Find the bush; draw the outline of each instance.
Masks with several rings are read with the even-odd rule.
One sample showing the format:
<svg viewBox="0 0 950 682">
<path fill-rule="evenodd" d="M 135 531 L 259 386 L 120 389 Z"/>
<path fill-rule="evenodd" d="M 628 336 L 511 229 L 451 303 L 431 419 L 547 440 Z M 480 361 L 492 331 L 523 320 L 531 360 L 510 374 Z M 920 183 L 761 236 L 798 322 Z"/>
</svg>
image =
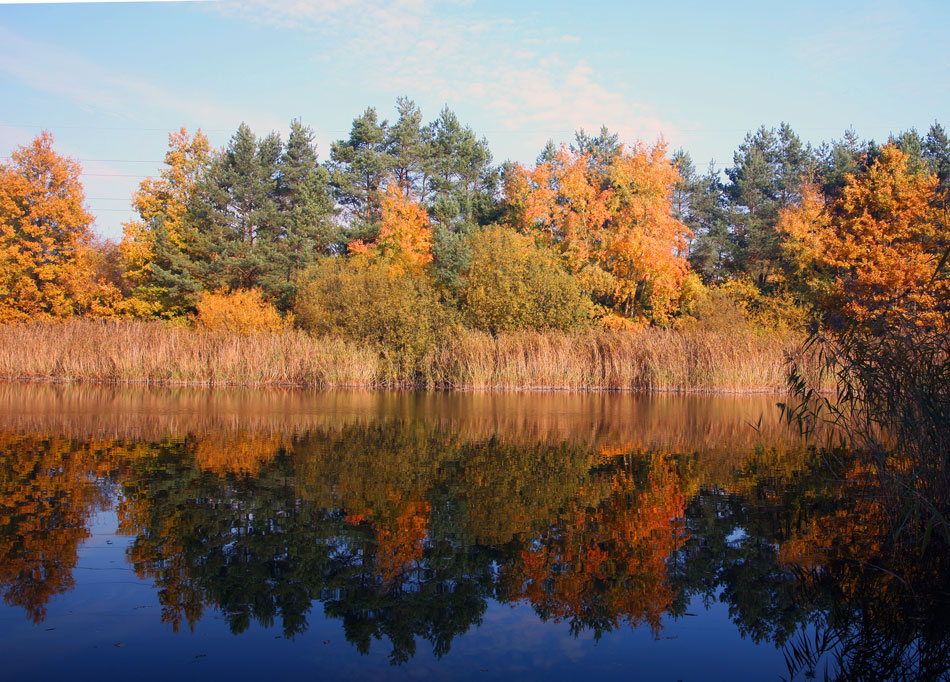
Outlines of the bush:
<svg viewBox="0 0 950 682">
<path fill-rule="evenodd" d="M 808 312 L 787 290 L 780 288 L 772 293 L 763 293 L 760 288 L 748 280 L 741 279 L 727 282 L 717 286 L 695 290 L 688 307 L 684 306 L 684 321 L 697 320 L 706 328 L 728 329 L 747 326 L 765 333 L 783 333 L 803 330 L 808 322 Z"/>
<path fill-rule="evenodd" d="M 356 259 L 326 258 L 305 273 L 299 292 L 296 310 L 298 325 L 313 334 L 342 336 L 356 341 L 375 343 L 390 369 L 390 380 L 404 380 L 414 375 L 424 355 L 434 347 L 450 320 L 439 299 L 438 293 L 425 275 L 393 268 L 385 263 Z"/>
<path fill-rule="evenodd" d="M 536 246 L 532 239 L 503 226 L 490 226 L 473 233 L 469 240 L 471 256 L 467 285 L 463 294 L 464 316 L 469 325 L 495 334 L 522 329 L 541 329 L 570 330 L 586 326 L 590 319 L 593 304 L 584 294 L 577 279 L 567 271 L 557 256 L 550 251 Z"/>
<path fill-rule="evenodd" d="M 246 335 L 257 332 L 280 332 L 290 327 L 291 319 L 283 318 L 274 305 L 264 300 L 260 291 L 256 289 L 244 289 L 231 292 L 221 290 L 213 293 L 205 292 L 197 304 L 196 322 L 198 326 L 210 330 L 220 331 L 232 334 Z"/>
</svg>

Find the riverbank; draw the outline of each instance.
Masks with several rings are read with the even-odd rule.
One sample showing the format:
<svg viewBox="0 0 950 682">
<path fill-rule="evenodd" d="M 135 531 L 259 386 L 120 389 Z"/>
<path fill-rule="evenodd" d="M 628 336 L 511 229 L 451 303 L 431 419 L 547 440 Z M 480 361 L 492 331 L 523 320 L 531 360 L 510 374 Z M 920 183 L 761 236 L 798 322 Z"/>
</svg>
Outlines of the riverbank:
<svg viewBox="0 0 950 682">
<path fill-rule="evenodd" d="M 785 392 L 785 358 L 797 354 L 801 338 L 795 333 L 766 334 L 750 329 L 644 329 L 632 332 L 591 331 L 582 333 L 524 332 L 494 336 L 474 331 L 461 331 L 447 336 L 419 362 L 412 372 L 401 370 L 390 360 L 394 353 L 335 337 L 314 337 L 300 331 L 235 336 L 167 325 L 160 322 L 73 320 L 0 326 L 0 379 L 26 381 L 73 381 L 125 384 L 229 386 L 384 387 L 472 390 L 606 390 L 696 392 Z"/>
</svg>

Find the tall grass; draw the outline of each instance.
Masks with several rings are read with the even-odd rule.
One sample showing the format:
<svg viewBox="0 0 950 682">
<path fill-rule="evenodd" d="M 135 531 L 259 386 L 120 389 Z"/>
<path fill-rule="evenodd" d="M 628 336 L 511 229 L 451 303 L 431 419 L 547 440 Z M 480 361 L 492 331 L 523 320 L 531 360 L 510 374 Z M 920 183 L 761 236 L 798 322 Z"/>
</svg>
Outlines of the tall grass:
<svg viewBox="0 0 950 682">
<path fill-rule="evenodd" d="M 801 341 L 793 334 L 767 335 L 748 330 L 678 330 L 646 329 L 636 332 L 586 332 L 577 334 L 524 332 L 494 336 L 466 330 L 448 335 L 422 359 L 415 369 L 395 376 L 388 355 L 369 345 L 334 337 L 313 337 L 299 331 L 232 336 L 214 332 L 173 327 L 158 322 L 74 320 L 60 323 L 34 323 L 0 327 L 0 377 L 9 380 L 63 380 L 125 383 L 218 385 L 395 386 L 462 389 L 539 389 L 758 392 L 786 390 L 784 363 Z M 800 358 L 799 366 L 808 368 L 810 363 Z"/>
<path fill-rule="evenodd" d="M 556 333 L 521 332 L 495 336 L 473 331 L 449 338 L 428 358 L 424 373 L 427 384 L 450 388 L 689 391 L 748 392 L 782 391 L 786 387 L 784 364 L 787 357 L 797 346 L 798 338 L 791 334 L 765 335 L 746 329 L 728 331 L 699 329 L 675 330 L 647 328 L 636 332 L 616 332 Z"/>
<path fill-rule="evenodd" d="M 159 322 L 73 320 L 60 323 L 35 323 L 0 327 L 0 377 L 8 379 L 43 379 L 124 383 L 224 385 L 294 385 L 339 386 L 372 384 L 376 375 L 376 354 L 351 342 L 333 338 L 318 339 L 296 331 L 254 334 L 243 336 L 169 326 Z"/>
</svg>

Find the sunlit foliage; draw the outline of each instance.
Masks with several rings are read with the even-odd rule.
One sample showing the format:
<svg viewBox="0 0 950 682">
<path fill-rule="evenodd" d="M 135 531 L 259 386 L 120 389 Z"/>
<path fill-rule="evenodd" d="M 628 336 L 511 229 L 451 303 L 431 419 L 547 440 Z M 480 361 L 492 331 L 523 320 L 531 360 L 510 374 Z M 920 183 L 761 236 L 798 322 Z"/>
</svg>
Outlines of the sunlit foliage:
<svg viewBox="0 0 950 682">
<path fill-rule="evenodd" d="M 394 377 L 410 375 L 416 365 L 444 331 L 448 321 L 436 291 L 426 275 L 403 270 L 387 262 L 358 254 L 353 260 L 326 258 L 309 270 L 301 285 L 295 312 L 298 323 L 306 330 L 314 334 L 343 336 L 351 339 L 374 344 L 392 368 Z"/>
<path fill-rule="evenodd" d="M 564 149 L 531 170 L 516 165 L 507 178 L 506 192 L 514 224 L 562 253 L 570 268 L 581 277 L 586 289 L 614 310 L 626 316 L 642 317 L 662 322 L 672 313 L 688 268 L 685 256 L 689 229 L 672 216 L 671 198 L 678 177 L 662 143 L 652 147 L 638 144 L 628 150 L 622 149 L 599 163 L 589 155 Z"/>
<path fill-rule="evenodd" d="M 943 324 L 950 298 L 950 279 L 937 268 L 950 249 L 950 228 L 943 213 L 937 210 L 937 177 L 912 170 L 907 155 L 889 144 L 863 173 L 846 176 L 846 183 L 838 197 L 826 202 L 815 189 L 807 189 L 800 206 L 782 214 L 781 226 L 789 235 L 784 249 L 797 262 L 811 294 L 831 323 L 839 325 L 851 318 L 866 322 L 876 317 L 882 322 L 902 311 L 914 312 L 924 324 Z"/>
<path fill-rule="evenodd" d="M 85 195 L 79 178 L 80 166 L 53 151 L 53 137 L 45 131 L 29 144 L 13 151 L 10 162 L 0 165 L 0 322 L 67 317 L 80 314 L 101 315 L 112 314 L 120 294 L 114 286 L 98 280 L 92 228 L 93 217 L 84 207 Z"/>
<path fill-rule="evenodd" d="M 123 239 L 120 246 L 125 272 L 131 291 L 128 303 L 135 315 L 150 316 L 164 311 L 167 294 L 156 269 L 162 266 L 158 250 L 169 248 L 186 253 L 194 249 L 197 236 L 189 216 L 189 206 L 200 178 L 210 165 L 212 156 L 208 139 L 200 130 L 190 136 L 185 128 L 169 134 L 168 150 L 164 159 L 165 167 L 158 178 L 148 178 L 141 183 L 132 200 L 133 207 L 139 215 L 139 219 L 125 223 Z"/>
<path fill-rule="evenodd" d="M 260 291 L 255 289 L 249 289 L 230 292 L 222 291 L 211 293 L 206 291 L 197 304 L 196 322 L 200 328 L 231 334 L 246 335 L 255 332 L 278 332 L 290 328 L 292 320 L 283 317 L 273 305 L 264 299 Z"/>
<path fill-rule="evenodd" d="M 584 295 L 578 277 L 567 271 L 562 261 L 549 249 L 536 246 L 532 238 L 519 234 L 504 226 L 490 226 L 474 232 L 469 238 L 470 263 L 462 296 L 465 319 L 472 327 L 496 333 L 525 329 L 576 329 L 585 325 L 593 311 L 591 301 Z"/>
</svg>

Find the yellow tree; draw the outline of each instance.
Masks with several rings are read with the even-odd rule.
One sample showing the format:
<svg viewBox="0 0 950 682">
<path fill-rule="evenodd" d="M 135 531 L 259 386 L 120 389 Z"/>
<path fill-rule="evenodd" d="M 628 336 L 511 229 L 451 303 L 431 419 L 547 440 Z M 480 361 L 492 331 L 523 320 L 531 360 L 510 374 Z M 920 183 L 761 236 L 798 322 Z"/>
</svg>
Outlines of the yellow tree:
<svg viewBox="0 0 950 682">
<path fill-rule="evenodd" d="M 570 267 L 581 276 L 588 290 L 614 310 L 628 317 L 646 317 L 656 321 L 665 321 L 675 308 L 688 267 L 685 257 L 689 229 L 672 216 L 672 192 L 678 180 L 677 170 L 666 156 L 665 144 L 650 147 L 639 143 L 600 162 L 591 156 L 562 148 L 555 158 L 532 169 L 515 166 L 506 183 L 506 196 L 516 227 L 539 238 L 562 253 Z M 614 315 L 608 315 L 605 321 L 621 321 Z"/>
<path fill-rule="evenodd" d="M 780 217 L 780 227 L 786 234 L 785 249 L 799 269 L 806 286 L 832 323 L 848 320 L 885 322 L 909 314 L 926 325 L 945 319 L 950 280 L 937 272 L 950 247 L 950 232 L 945 215 L 938 209 L 936 177 L 913 171 L 906 155 L 894 145 L 882 149 L 879 157 L 861 174 L 846 176 L 846 185 L 838 198 L 827 203 L 815 189 L 805 190 L 801 205 L 783 212 Z"/>
<path fill-rule="evenodd" d="M 432 238 L 426 209 L 416 202 L 395 183 L 390 183 L 381 201 L 381 222 L 379 234 L 374 245 L 370 246 L 359 240 L 352 243 L 349 248 L 350 252 L 356 254 L 365 254 L 388 263 L 398 272 L 421 273 L 432 260 Z"/>
<path fill-rule="evenodd" d="M 191 137 L 183 126 L 179 131 L 170 133 L 164 168 L 158 178 L 148 178 L 141 183 L 131 202 L 141 218 L 124 224 L 124 235 L 120 247 L 127 277 L 133 288 L 132 306 L 135 314 L 148 315 L 156 313 L 158 304 L 149 289 L 151 272 L 150 265 L 154 261 L 157 236 L 156 228 L 159 224 L 170 244 L 183 249 L 186 245 L 188 204 L 202 173 L 212 161 L 208 138 L 199 130 Z"/>
<path fill-rule="evenodd" d="M 96 257 L 91 248 L 94 238 L 91 226 L 94 217 L 85 210 L 79 164 L 54 152 L 52 135 L 45 131 L 32 142 L 14 151 L 8 164 L 0 164 L 0 322 L 49 317 L 62 317 L 91 312 L 106 312 L 108 307 L 102 301 L 117 297 L 118 291 L 96 281 Z"/>
</svg>

